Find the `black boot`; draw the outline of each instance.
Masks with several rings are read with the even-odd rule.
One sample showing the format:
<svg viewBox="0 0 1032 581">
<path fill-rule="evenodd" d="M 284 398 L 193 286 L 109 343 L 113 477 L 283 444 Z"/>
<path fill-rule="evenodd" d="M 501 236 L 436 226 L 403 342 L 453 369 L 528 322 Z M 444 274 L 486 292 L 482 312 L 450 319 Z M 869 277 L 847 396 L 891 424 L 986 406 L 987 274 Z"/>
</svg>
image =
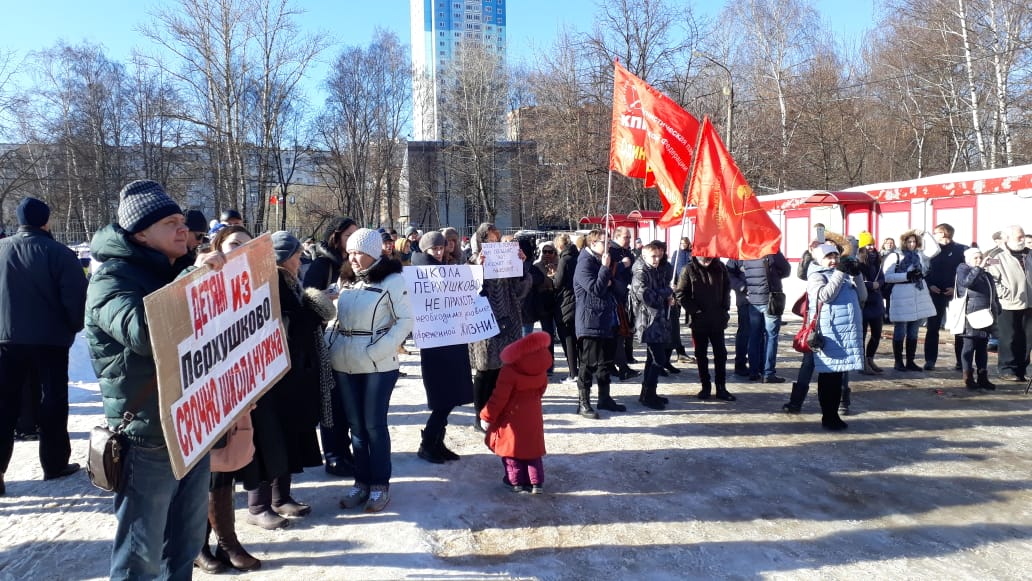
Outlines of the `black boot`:
<svg viewBox="0 0 1032 581">
<path fill-rule="evenodd" d="M 215 489 L 210 492 L 209 509 L 210 521 L 215 532 L 217 542 L 217 546 L 214 556 L 224 564 L 241 571 L 249 571 L 261 568 L 261 561 L 249 554 L 241 545 L 235 533 L 235 523 L 233 493 L 233 485 L 227 485 Z"/>
<path fill-rule="evenodd" d="M 425 430 L 421 430 L 421 443 L 417 452 L 418 457 L 428 462 L 436 464 L 441 464 L 445 463 L 445 459 L 440 455 L 438 438 L 436 434 L 430 434 Z"/>
<path fill-rule="evenodd" d="M 616 412 L 626 412 L 626 407 L 625 406 L 616 402 L 610 395 L 610 385 L 607 383 L 601 383 L 598 387 L 598 397 L 597 408 L 601 410 Z"/>
<path fill-rule="evenodd" d="M 642 385 L 642 393 L 639 401 L 646 407 L 656 410 L 661 410 L 665 409 L 665 405 L 654 396 L 655 385 Z"/>
<path fill-rule="evenodd" d="M 840 431 L 846 429 L 847 425 L 839 416 L 838 411 L 842 389 L 840 384 L 834 387 L 825 385 L 819 380 L 818 383 L 818 397 L 822 413 L 822 426 L 826 429 L 834 431 Z"/>
<path fill-rule="evenodd" d="M 711 383 L 707 380 L 703 380 L 702 382 L 700 391 L 696 395 L 697 398 L 701 400 L 708 400 L 711 396 Z"/>
<path fill-rule="evenodd" d="M 916 364 L 915 359 L 917 347 L 918 339 L 907 339 L 905 343 L 906 353 L 906 365 L 905 367 L 907 371 L 923 371 L 922 367 Z"/>
<path fill-rule="evenodd" d="M 977 379 L 976 384 L 978 388 L 991 391 L 995 390 L 996 386 L 988 380 L 988 372 L 986 369 L 977 370 Z"/>
<path fill-rule="evenodd" d="M 801 413 L 801 408 L 805 399 L 808 390 L 808 386 L 804 386 L 794 381 L 791 388 L 790 401 L 783 406 L 783 410 L 787 413 L 796 414 Z"/>
<path fill-rule="evenodd" d="M 716 387 L 716 391 L 715 398 L 725 401 L 736 401 L 736 397 L 728 392 L 725 385 L 717 382 Z"/>
<path fill-rule="evenodd" d="M 583 417 L 591 419 L 599 419 L 597 412 L 592 407 L 590 403 L 590 388 L 578 388 L 578 406 L 577 413 Z"/>
<path fill-rule="evenodd" d="M 437 439 L 437 451 L 439 455 L 447 461 L 453 461 L 458 460 L 462 457 L 446 447 L 444 439 L 446 435 L 446 429 L 442 429 L 441 433 Z"/>
<path fill-rule="evenodd" d="M 658 386 L 654 384 L 651 388 L 651 396 L 665 406 L 669 404 L 669 399 L 665 397 L 658 395 L 657 390 Z"/>
<path fill-rule="evenodd" d="M 212 554 L 209 542 L 210 535 L 212 530 L 211 521 L 211 504 L 209 500 L 209 520 L 207 526 L 207 531 L 205 537 L 205 541 L 198 556 L 194 561 L 194 567 L 198 568 L 204 572 L 210 574 L 216 574 L 224 572 L 227 567 Z"/>
<path fill-rule="evenodd" d="M 907 371 L 903 361 L 904 342 L 893 340 L 892 343 L 894 359 L 894 369 L 897 371 Z"/>
<path fill-rule="evenodd" d="M 974 377 L 974 373 L 970 370 L 962 370 L 962 378 L 964 382 L 965 387 L 969 390 L 977 390 L 978 388 L 977 384 Z"/>
</svg>

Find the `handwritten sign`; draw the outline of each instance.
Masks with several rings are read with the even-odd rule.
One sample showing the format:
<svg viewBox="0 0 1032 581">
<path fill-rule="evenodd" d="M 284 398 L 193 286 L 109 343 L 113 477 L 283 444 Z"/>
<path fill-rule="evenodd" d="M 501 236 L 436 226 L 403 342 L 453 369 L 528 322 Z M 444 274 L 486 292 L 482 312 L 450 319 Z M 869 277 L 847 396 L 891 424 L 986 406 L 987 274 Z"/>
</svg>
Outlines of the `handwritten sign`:
<svg viewBox="0 0 1032 581">
<path fill-rule="evenodd" d="M 227 255 L 227 263 L 220 272 L 202 268 L 145 297 L 144 302 L 158 375 L 158 389 L 162 427 L 176 478 L 182 478 L 240 416 L 270 387 L 283 377 L 290 368 L 289 354 L 279 308 L 279 284 L 270 235 L 264 235 Z"/>
<path fill-rule="evenodd" d="M 487 298 L 480 295 L 484 276 L 483 268 L 479 266 L 455 265 L 435 266 L 407 266 L 403 271 L 408 287 L 414 318 L 413 337 L 417 347 L 426 348 L 469 343 L 485 339 L 498 334 L 499 329 Z"/>
<path fill-rule="evenodd" d="M 484 264 L 484 279 L 492 279 L 519 277 L 523 277 L 523 262 L 519 257 L 519 244 L 515 242 L 500 242 L 496 243 L 486 243 L 482 245 L 482 253 L 485 259 Z"/>
</svg>

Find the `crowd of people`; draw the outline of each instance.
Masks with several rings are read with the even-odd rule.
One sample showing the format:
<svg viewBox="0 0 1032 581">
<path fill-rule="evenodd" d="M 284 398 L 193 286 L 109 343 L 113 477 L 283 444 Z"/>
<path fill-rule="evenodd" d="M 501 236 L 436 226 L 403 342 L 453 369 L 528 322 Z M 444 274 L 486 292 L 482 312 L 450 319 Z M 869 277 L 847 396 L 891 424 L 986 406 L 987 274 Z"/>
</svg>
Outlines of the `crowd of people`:
<svg viewBox="0 0 1032 581">
<path fill-rule="evenodd" d="M 238 211 L 229 210 L 209 225 L 201 212 L 181 209 L 158 182 L 138 179 L 121 189 L 116 221 L 94 235 L 89 283 L 74 253 L 49 236 L 49 206 L 30 197 L 18 204 L 19 233 L 0 242 L 0 280 L 9 299 L 0 304 L 0 492 L 18 423 L 27 413 L 36 420 L 44 479 L 62 478 L 80 470 L 69 460 L 67 350 L 83 328 L 110 426 L 128 422 L 124 480 L 113 498 L 117 522 L 111 556 L 111 578 L 189 578 L 194 567 L 209 573 L 256 570 L 262 564 L 239 543 L 234 520 L 234 491 L 238 482 L 247 493 L 247 524 L 274 531 L 311 513 L 312 507 L 292 495 L 292 480 L 306 468 L 322 467 L 331 476 L 354 479 L 338 504 L 345 510 L 383 511 L 390 501 L 392 468 L 388 409 L 415 320 L 402 268 L 485 264 L 484 245 L 510 239 L 491 223 L 481 224 L 467 241 L 453 227 L 429 232 L 363 228 L 349 217 L 332 220 L 321 240 L 300 239 L 286 230 L 271 234 L 291 368 L 182 479 L 174 478 L 160 423 L 157 375 L 143 298 L 196 268 L 222 269 L 229 253 L 253 239 Z M 782 252 L 746 261 L 694 255 L 687 237 L 669 254 L 665 242 L 633 240 L 630 228 L 537 240 L 517 237 L 524 272 L 516 277 L 483 279 L 482 290 L 501 332 L 477 342 L 421 349 L 418 354 L 429 414 L 421 434 L 417 457 L 436 465 L 461 459 L 446 443 L 449 416 L 456 407 L 473 403 L 475 427 L 502 462 L 502 484 L 516 493 L 543 493 L 545 445 L 541 401 L 554 370 L 557 342 L 569 373 L 556 383 L 577 386 L 575 414 L 588 419 L 628 410 L 612 394 L 613 381 L 640 381 L 639 406 L 662 411 L 671 401 L 659 392 L 660 377 L 682 373 L 674 362 L 694 362 L 698 376 L 697 399 L 731 402 L 726 337 L 734 295 L 738 318 L 731 372 L 743 381 L 779 384 L 787 381 L 778 366 L 779 336 L 788 302 L 783 283 L 793 270 Z M 799 308 L 822 341 L 804 354 L 783 411 L 800 414 L 815 372 L 823 428 L 843 431 L 851 402 L 850 373 L 883 374 L 875 360 L 885 324 L 892 325 L 893 368 L 906 374 L 934 370 L 939 364 L 940 328 L 954 334 L 953 363 L 967 389 L 991 391 L 987 354 L 997 337 L 1000 380 L 1026 381 L 1032 337 L 1032 260 L 1023 229 L 1015 225 L 994 235 L 998 247 L 985 252 L 956 243 L 952 226 L 940 223 L 930 233 L 912 229 L 878 247 L 867 231 L 848 238 L 818 227 L 796 273 L 807 284 Z M 922 366 L 916 362 L 920 327 L 926 327 Z M 691 355 L 681 337 L 682 317 L 690 332 Z M 644 349 L 643 370 L 636 370 L 635 343 Z M 26 413 L 25 401 L 43 403 Z"/>
</svg>

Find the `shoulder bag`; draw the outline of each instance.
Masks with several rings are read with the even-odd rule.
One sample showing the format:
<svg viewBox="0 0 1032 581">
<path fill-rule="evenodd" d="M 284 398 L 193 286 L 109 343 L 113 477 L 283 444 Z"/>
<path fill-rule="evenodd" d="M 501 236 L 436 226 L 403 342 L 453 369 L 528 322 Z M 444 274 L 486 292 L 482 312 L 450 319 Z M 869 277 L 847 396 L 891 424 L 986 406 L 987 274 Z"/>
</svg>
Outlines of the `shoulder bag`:
<svg viewBox="0 0 1032 581">
<path fill-rule="evenodd" d="M 989 307 L 977 310 L 970 313 L 966 313 L 966 318 L 969 325 L 974 329 L 982 330 L 991 327 L 994 321 L 994 317 L 992 307 L 996 301 L 994 285 L 990 279 L 989 287 L 990 291 L 989 298 L 990 296 Z"/>
<path fill-rule="evenodd" d="M 130 444 L 128 439 L 123 432 L 136 416 L 133 412 L 126 412 L 123 416 L 120 424 L 113 429 L 106 425 L 97 426 L 92 429 L 90 435 L 86 469 L 90 482 L 99 489 L 109 492 L 121 492 L 123 485 L 123 480 L 122 476 L 124 463 Z"/>
<path fill-rule="evenodd" d="M 947 305 L 945 316 L 945 324 L 946 328 L 951 334 L 957 335 L 963 334 L 965 330 L 967 295 L 966 288 L 963 296 L 959 296 L 956 291 L 958 290 L 957 281 L 955 277 L 954 296 Z"/>
<path fill-rule="evenodd" d="M 823 304 L 819 301 L 814 315 L 812 319 L 805 319 L 802 326 L 793 339 L 793 348 L 797 351 L 803 353 L 811 353 L 819 351 L 824 347 L 824 338 L 821 333 L 819 324 L 820 314 Z"/>
</svg>

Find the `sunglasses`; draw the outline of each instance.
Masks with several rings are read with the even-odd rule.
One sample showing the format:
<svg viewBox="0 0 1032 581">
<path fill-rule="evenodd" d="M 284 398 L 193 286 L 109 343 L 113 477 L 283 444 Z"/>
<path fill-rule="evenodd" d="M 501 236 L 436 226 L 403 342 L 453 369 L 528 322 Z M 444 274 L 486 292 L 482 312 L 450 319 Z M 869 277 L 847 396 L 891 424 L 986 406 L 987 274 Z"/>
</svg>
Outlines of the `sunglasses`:
<svg viewBox="0 0 1032 581">
<path fill-rule="evenodd" d="M 554 254 L 556 250 L 552 250 L 546 249 L 541 251 L 544 254 Z"/>
</svg>

